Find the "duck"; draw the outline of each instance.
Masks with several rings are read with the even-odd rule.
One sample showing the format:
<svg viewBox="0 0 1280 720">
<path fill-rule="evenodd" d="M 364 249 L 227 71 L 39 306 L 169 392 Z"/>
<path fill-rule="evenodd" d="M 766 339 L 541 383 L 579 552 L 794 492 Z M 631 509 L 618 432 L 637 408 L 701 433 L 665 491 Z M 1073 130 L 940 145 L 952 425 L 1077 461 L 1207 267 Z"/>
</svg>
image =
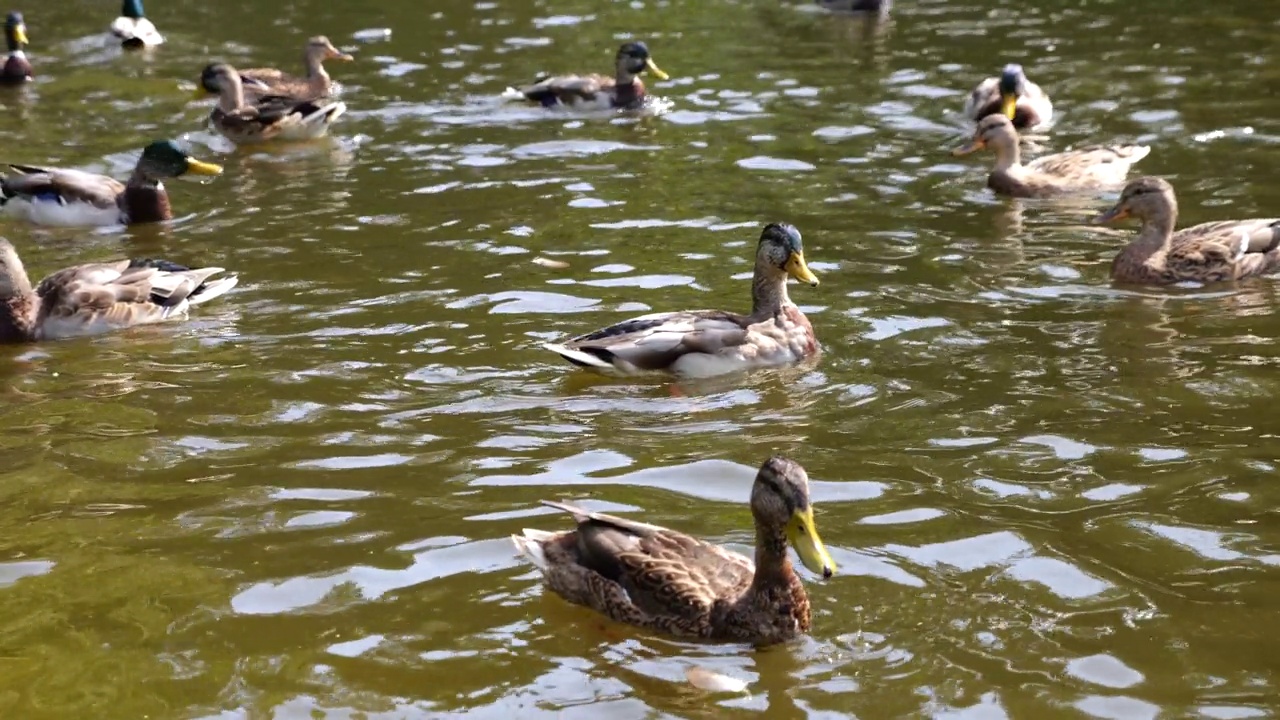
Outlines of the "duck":
<svg viewBox="0 0 1280 720">
<path fill-rule="evenodd" d="M 240 69 L 238 72 L 248 100 L 252 100 L 262 96 L 275 95 L 303 100 L 315 100 L 329 97 L 333 90 L 333 83 L 323 64 L 326 60 L 353 61 L 354 56 L 340 51 L 324 36 L 316 36 L 309 39 L 305 45 L 303 58 L 306 75 L 302 77 L 295 76 L 274 68 Z M 218 89 L 205 87 L 211 94 L 219 94 Z"/>
<path fill-rule="evenodd" d="M 1150 154 L 1150 147 L 1143 145 L 1100 145 L 1040 157 L 1025 165 L 1021 164 L 1018 134 L 1012 122 L 1005 114 L 987 115 L 978 123 L 971 141 L 952 151 L 958 157 L 985 148 L 992 149 L 996 155 L 996 164 L 988 176 L 987 185 L 995 192 L 1016 197 L 1033 198 L 1080 192 L 1123 184 L 1130 167 Z"/>
<path fill-rule="evenodd" d="M 622 44 L 616 54 L 616 69 L 613 77 L 598 74 L 548 75 L 540 77 L 531 84 L 516 88 L 508 88 L 504 96 L 524 99 L 546 107 L 565 106 L 577 109 L 636 109 L 642 106 L 646 96 L 646 88 L 638 76 L 647 72 L 665 81 L 670 77 L 655 64 L 645 43 L 638 40 Z"/>
<path fill-rule="evenodd" d="M 128 48 L 136 48 L 157 46 L 163 43 L 164 39 L 150 20 L 145 17 L 142 0 L 123 0 L 121 14 L 110 24 L 110 33 L 120 41 L 122 46 Z"/>
<path fill-rule="evenodd" d="M 772 223 L 765 226 L 758 242 L 752 286 L 752 311 L 745 315 L 719 310 L 693 310 L 655 313 L 636 317 L 557 344 L 551 342 L 543 346 L 578 367 L 615 374 L 630 375 L 648 371 L 665 371 L 688 377 L 706 377 L 745 370 L 794 364 L 816 355 L 818 347 L 811 322 L 789 298 L 786 284 L 789 277 L 816 287 L 820 281 L 806 265 L 800 231 L 790 224 Z"/>
<path fill-rule="evenodd" d="M 798 462 L 782 456 L 772 456 L 761 465 L 754 480 L 750 501 L 756 536 L 754 560 L 720 546 L 665 528 L 583 509 L 565 502 L 541 501 L 545 505 L 571 514 L 577 528 L 555 532 L 527 528 L 511 538 L 518 552 L 539 570 L 550 589 L 567 601 L 590 608 L 614 620 L 680 638 L 765 645 L 787 642 L 811 630 L 809 598 L 787 555 L 787 544 L 792 545 L 804 567 L 828 580 L 837 569 L 816 530 L 806 471 Z"/>
<path fill-rule="evenodd" d="M 189 174 L 215 177 L 223 171 L 221 166 L 196 159 L 171 140 L 156 140 L 144 149 L 127 183 L 121 183 L 112 177 L 76 170 L 9 164 L 10 174 L 0 179 L 0 212 L 41 225 L 58 226 L 103 226 L 121 224 L 129 225 L 171 220 L 173 216 L 169 199 L 162 180 Z"/>
<path fill-rule="evenodd" d="M 166 260 L 146 259 L 126 259 L 113 262 L 76 265 L 60 270 L 44 278 L 33 288 L 14 246 L 6 239 L 0 238 L 0 343 L 21 343 L 63 339 L 97 334 L 139 325 L 156 323 L 185 317 L 189 308 L 223 295 L 237 284 L 238 276 L 232 275 L 211 279 L 226 270 L 217 267 L 191 268 Z"/>
<path fill-rule="evenodd" d="M 259 97 L 250 104 L 246 104 L 244 88 L 238 72 L 227 63 L 213 63 L 204 68 L 196 94 L 198 99 L 211 89 L 218 93 L 219 99 L 210 116 L 213 126 L 224 136 L 238 144 L 255 143 L 273 139 L 290 140 L 308 140 L 324 136 L 333 122 L 346 111 L 345 102 L 326 100 L 305 100 L 285 96 L 269 95 Z"/>
<path fill-rule="evenodd" d="M 1115 206 L 1093 219 L 1097 223 L 1108 223 L 1131 217 L 1143 223 L 1137 236 L 1117 254 L 1112 263 L 1111 277 L 1118 282 L 1138 284 L 1165 285 L 1181 282 L 1222 282 L 1269 274 L 1280 269 L 1280 218 L 1228 220 L 1203 223 L 1175 231 L 1178 210 L 1174 187 L 1163 178 L 1147 176 L 1136 179 L 1126 184 Z"/>
<path fill-rule="evenodd" d="M 21 84 L 30 81 L 33 75 L 33 69 L 22 47 L 28 44 L 24 19 L 21 13 L 15 11 L 7 14 L 4 29 L 9 54 L 0 73 L 0 82 L 7 84 Z"/>
<path fill-rule="evenodd" d="M 964 115 L 975 122 L 993 114 L 1001 114 L 1009 118 L 1017 129 L 1028 129 L 1047 124 L 1052 118 L 1053 109 L 1051 100 L 1041 87 L 1029 80 L 1020 64 L 1010 63 L 1004 67 L 999 77 L 988 77 L 976 86 L 966 100 Z"/>
</svg>

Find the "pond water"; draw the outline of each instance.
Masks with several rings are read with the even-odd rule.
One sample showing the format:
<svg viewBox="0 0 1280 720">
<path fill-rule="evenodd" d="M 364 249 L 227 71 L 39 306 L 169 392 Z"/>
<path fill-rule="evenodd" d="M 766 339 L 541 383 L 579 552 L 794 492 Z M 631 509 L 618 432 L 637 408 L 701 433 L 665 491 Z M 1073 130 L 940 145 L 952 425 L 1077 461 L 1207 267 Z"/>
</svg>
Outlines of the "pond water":
<svg viewBox="0 0 1280 720">
<path fill-rule="evenodd" d="M 899 0 L 884 24 L 772 0 L 669 0 L 150 2 L 148 12 L 169 41 L 153 53 L 123 55 L 101 37 L 117 8 L 99 0 L 63 0 L 24 7 L 38 83 L 0 96 L 3 159 L 125 173 L 150 139 L 175 136 L 227 172 L 209 182 L 170 181 L 175 223 L 92 232 L 2 224 L 34 276 L 80 261 L 154 255 L 237 270 L 241 286 L 183 323 L 0 352 L 0 707 L 7 718 L 485 718 L 1274 717 L 1279 710 L 1280 517 L 1276 280 L 1263 278 L 1221 288 L 1113 288 L 1109 260 L 1134 229 L 1090 226 L 1115 193 L 1071 202 L 1007 201 L 983 188 L 989 154 L 955 159 L 965 92 L 1012 60 L 1052 94 L 1058 116 L 1043 149 L 1124 140 L 1153 146 L 1137 171 L 1168 177 L 1178 189 L 1184 223 L 1280 214 L 1280 31 L 1274 8 L 1257 2 Z M 747 549 L 752 537 L 746 501 L 755 467 L 774 451 L 797 458 L 811 474 L 819 528 L 841 571 L 826 583 L 804 573 L 815 610 L 811 636 L 770 650 L 676 642 L 608 622 L 547 592 L 507 539 L 522 527 L 565 527 L 538 499 L 575 500 Z M 648 310 L 748 306 L 750 258 L 762 223 L 797 224 L 821 286 L 791 290 L 816 327 L 825 354 L 816 365 L 710 382 L 601 378 L 576 371 L 539 346 Z M 189 99 L 201 66 L 213 59 L 296 69 L 305 38 L 322 32 L 358 59 L 330 67 L 350 108 L 326 141 L 237 150 L 204 125 L 211 104 Z M 620 41 L 643 38 L 671 80 L 650 86 L 670 107 L 654 117 L 580 117 L 499 103 L 503 88 L 544 71 L 608 70 Z M 705 693 L 684 680 L 696 665 L 750 682 L 745 694 Z M 372 43 L 352 36 L 379 27 L 393 32 Z"/>
</svg>

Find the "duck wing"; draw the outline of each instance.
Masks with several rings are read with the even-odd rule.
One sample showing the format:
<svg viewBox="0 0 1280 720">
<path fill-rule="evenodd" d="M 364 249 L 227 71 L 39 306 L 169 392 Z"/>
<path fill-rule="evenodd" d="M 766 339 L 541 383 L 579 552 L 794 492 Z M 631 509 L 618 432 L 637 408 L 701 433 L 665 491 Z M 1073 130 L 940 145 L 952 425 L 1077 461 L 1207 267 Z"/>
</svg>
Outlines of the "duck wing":
<svg viewBox="0 0 1280 720">
<path fill-rule="evenodd" d="M 61 205 L 74 202 L 87 203 L 99 208 L 116 208 L 118 199 L 125 190 L 125 184 L 107 176 L 70 169 L 54 169 L 23 165 L 9 164 L 14 173 L 0 179 L 0 192 L 5 200 L 16 197 L 58 201 Z"/>
<path fill-rule="evenodd" d="M 576 365 L 630 371 L 665 370 L 683 356 L 693 353 L 714 355 L 728 348 L 743 345 L 747 339 L 749 319 L 744 316 L 723 311 L 702 310 L 658 313 L 636 317 L 572 339 L 561 345 L 549 344 L 545 346 Z"/>
</svg>

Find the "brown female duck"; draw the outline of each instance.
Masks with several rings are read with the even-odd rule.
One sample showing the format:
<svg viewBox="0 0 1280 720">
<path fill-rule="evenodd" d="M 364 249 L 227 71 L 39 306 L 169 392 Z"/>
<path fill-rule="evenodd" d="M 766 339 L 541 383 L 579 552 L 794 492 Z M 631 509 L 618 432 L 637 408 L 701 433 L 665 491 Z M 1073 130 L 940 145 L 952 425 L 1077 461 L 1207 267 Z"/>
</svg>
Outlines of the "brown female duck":
<svg viewBox="0 0 1280 720">
<path fill-rule="evenodd" d="M 202 72 L 200 84 L 196 91 L 197 98 L 203 98 L 206 92 L 217 92 L 219 99 L 210 116 L 212 124 L 222 135 L 239 144 L 260 142 L 273 139 L 292 140 L 306 140 L 320 137 L 327 133 L 330 124 L 346 111 L 345 103 L 329 100 L 303 100 L 291 97 L 271 95 L 256 98 L 253 102 L 247 104 L 241 77 L 235 69 L 224 62 L 207 65 Z"/>
<path fill-rule="evenodd" d="M 654 313 L 627 320 L 565 342 L 544 346 L 580 367 L 630 374 L 646 371 L 668 371 L 686 376 L 703 377 L 750 369 L 793 364 L 817 354 L 817 344 L 811 323 L 790 299 L 787 290 L 788 277 L 816 286 L 820 281 L 806 266 L 800 233 L 793 225 L 772 223 L 763 229 L 757 248 L 752 288 L 753 308 L 748 316 L 720 310 L 698 310 Z"/>
<path fill-rule="evenodd" d="M 222 268 L 210 267 L 193 269 L 162 260 L 140 259 L 72 266 L 45 277 L 34 289 L 12 243 L 0 238 L 0 342 L 30 342 L 88 335 L 186 317 L 189 308 L 220 296 L 234 287 L 239 279 L 234 275 L 211 280 Z"/>
<path fill-rule="evenodd" d="M 309 39 L 304 49 L 304 60 L 305 76 L 299 77 L 274 68 L 258 68 L 238 70 L 248 100 L 273 95 L 295 98 L 301 100 L 315 100 L 329 97 L 333 89 L 333 82 L 322 64 L 327 60 L 353 61 L 352 55 L 340 51 L 324 36 L 316 36 Z M 206 88 L 217 95 L 219 90 Z"/>
<path fill-rule="evenodd" d="M 1138 145 L 1118 145 L 1096 146 L 1040 157 L 1023 166 L 1021 161 L 1018 135 L 1011 120 L 1004 114 L 987 115 L 979 121 L 971 141 L 952 152 L 959 157 L 987 147 L 996 153 L 996 162 L 988 177 L 988 186 L 996 192 L 1017 197 L 1043 197 L 1098 189 L 1117 185 L 1123 182 L 1131 166 L 1149 154 L 1150 147 Z"/>
<path fill-rule="evenodd" d="M 1111 275 L 1116 281 L 1143 284 L 1169 284 L 1186 281 L 1203 282 L 1219 282 L 1272 273 L 1280 269 L 1280 219 L 1227 220 L 1199 224 L 1174 232 L 1178 211 L 1174 188 L 1165 180 L 1155 177 L 1141 177 L 1128 183 L 1115 206 L 1095 219 L 1099 224 L 1132 217 L 1143 223 L 1137 237 L 1119 252 L 1112 264 Z"/>
<path fill-rule="evenodd" d="M 787 545 L 794 547 L 803 565 L 824 578 L 832 577 L 836 568 L 817 533 L 804 468 L 790 459 L 774 456 L 761 465 L 752 488 L 750 505 L 756 529 L 755 562 L 739 554 L 673 530 L 582 509 L 568 504 L 543 501 L 547 505 L 571 513 L 578 525 L 575 530 L 556 532 L 527 529 L 511 538 L 519 551 L 538 568 L 551 590 L 571 602 L 587 606 L 617 621 L 681 637 L 768 644 L 789 641 L 810 629 L 810 604 L 806 593 L 787 556 Z"/>
<path fill-rule="evenodd" d="M 638 75 L 648 72 L 664 80 L 669 78 L 654 62 L 645 43 L 636 41 L 623 44 L 617 52 L 615 74 L 612 78 L 601 74 L 545 76 L 528 85 L 517 88 L 508 88 L 507 95 L 538 103 L 545 107 L 561 105 L 584 109 L 596 108 L 600 109 L 621 108 L 632 109 L 642 106 L 647 90 Z"/>
</svg>

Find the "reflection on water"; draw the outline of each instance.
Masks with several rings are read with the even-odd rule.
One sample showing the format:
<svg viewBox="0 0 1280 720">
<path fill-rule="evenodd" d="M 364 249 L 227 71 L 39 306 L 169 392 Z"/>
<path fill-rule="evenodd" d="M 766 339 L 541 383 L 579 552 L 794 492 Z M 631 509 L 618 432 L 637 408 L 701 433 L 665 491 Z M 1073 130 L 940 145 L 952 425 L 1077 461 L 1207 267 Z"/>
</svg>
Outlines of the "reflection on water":
<svg viewBox="0 0 1280 720">
<path fill-rule="evenodd" d="M 1274 19 L 1262 3 L 1029 5 L 900 0 L 887 18 L 831 12 L 806 2 L 607 3 L 387 2 L 378 7 L 310 0 L 242 7 L 182 0 L 148 8 L 168 42 L 149 54 L 123 53 L 102 38 L 114 10 L 75 0 L 27 10 L 37 82 L 0 98 L 5 159 L 126 175 L 146 141 L 173 135 L 227 171 L 212 183 L 170 182 L 178 220 L 170 226 L 76 230 L 4 226 L 33 272 L 87 260 L 157 255 L 239 271 L 242 285 L 188 322 L 79 341 L 5 349 L 0 358 L 0 633 L 7 662 L 0 697 L 14 717 L 684 717 L 751 711 L 773 717 L 1267 717 L 1278 711 L 1272 655 L 1278 546 L 1270 403 L 1277 390 L 1272 280 L 1231 287 L 1111 288 L 1109 260 L 1132 232 L 1087 223 L 1113 196 L 1049 202 L 999 199 L 984 188 L 986 165 L 954 162 L 965 92 L 1008 61 L 1021 61 L 1055 99 L 1055 127 L 1029 144 L 1028 157 L 1102 141 L 1152 144 L 1142 171 L 1173 178 L 1185 223 L 1275 214 L 1276 101 L 1265 92 Z M 815 608 L 812 637 L 772 650 L 675 642 L 611 624 L 546 592 L 506 539 L 521 528 L 561 526 L 536 501 L 559 498 L 677 528 L 749 553 L 753 540 L 746 500 L 755 467 L 774 451 L 796 456 L 809 470 L 821 533 L 842 573 L 824 583 L 804 572 Z M 706 381 L 600 377 L 574 370 L 540 346 L 642 311 L 746 305 L 754 228 L 777 219 L 797 224 L 822 285 L 802 299 L 825 353 L 807 366 Z M 210 104 L 190 101 L 192 78 L 211 59 L 295 69 L 303 40 L 320 32 L 358 58 L 332 70 L 351 111 L 315 144 L 237 149 L 205 126 Z M 605 70 L 622 38 L 644 38 L 672 80 L 649 83 L 659 107 L 632 115 L 551 112 L 501 100 L 502 89 L 544 71 Z M 699 690 L 686 677 L 693 667 L 747 682 L 745 693 Z"/>
</svg>

